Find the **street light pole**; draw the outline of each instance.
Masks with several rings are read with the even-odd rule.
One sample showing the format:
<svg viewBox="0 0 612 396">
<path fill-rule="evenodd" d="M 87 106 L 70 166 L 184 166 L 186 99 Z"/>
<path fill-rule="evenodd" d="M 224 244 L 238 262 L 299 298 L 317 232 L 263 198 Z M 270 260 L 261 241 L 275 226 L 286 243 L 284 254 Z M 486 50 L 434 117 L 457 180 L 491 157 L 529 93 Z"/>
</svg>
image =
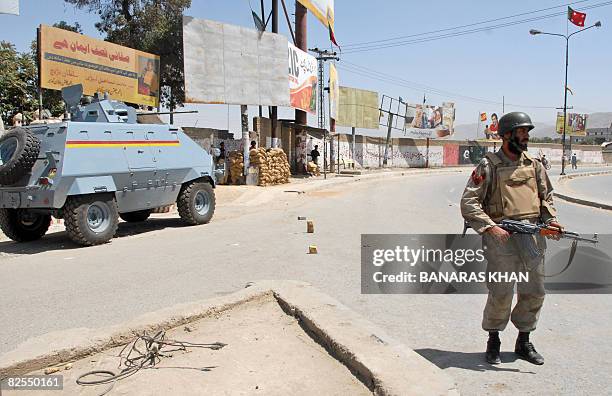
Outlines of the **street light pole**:
<svg viewBox="0 0 612 396">
<path fill-rule="evenodd" d="M 566 136 L 567 114 L 567 91 L 568 69 L 568 56 L 569 40 L 569 36 L 566 36 L 566 54 L 565 71 L 564 94 L 564 102 L 563 111 L 564 111 L 562 135 L 562 164 L 561 175 L 565 175 L 566 150 Z"/>
<path fill-rule="evenodd" d="M 599 21 L 594 24 L 590 26 L 580 30 L 568 35 L 553 33 L 544 32 L 532 29 L 528 32 L 532 35 L 536 35 L 540 34 L 556 36 L 562 37 L 566 40 L 565 63 L 564 97 L 564 102 L 563 111 L 564 111 L 562 131 L 562 166 L 560 175 L 565 175 L 566 137 L 567 113 L 567 89 L 568 71 L 569 57 L 568 53 L 569 47 L 569 38 L 574 35 L 578 33 L 582 32 L 593 27 L 601 27 L 601 22 Z M 571 139 L 570 142 L 571 145 Z"/>
</svg>

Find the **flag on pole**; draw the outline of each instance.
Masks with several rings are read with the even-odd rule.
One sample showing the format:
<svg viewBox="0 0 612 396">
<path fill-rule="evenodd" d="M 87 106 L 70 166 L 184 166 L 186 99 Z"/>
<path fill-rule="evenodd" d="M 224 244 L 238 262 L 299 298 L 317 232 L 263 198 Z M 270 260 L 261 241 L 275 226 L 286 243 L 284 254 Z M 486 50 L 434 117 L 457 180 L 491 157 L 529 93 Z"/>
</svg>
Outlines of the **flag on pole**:
<svg viewBox="0 0 612 396">
<path fill-rule="evenodd" d="M 577 26 L 582 27 L 585 25 L 586 13 L 577 12 L 570 7 L 568 5 L 568 20 Z"/>
<path fill-rule="evenodd" d="M 335 37 L 334 28 L 334 22 L 333 17 L 330 11 L 330 9 L 328 9 L 327 20 L 330 41 L 339 48 L 341 47 L 337 44 L 337 42 Z"/>
<path fill-rule="evenodd" d="M 480 113 L 480 121 L 482 122 L 486 122 L 487 120 L 487 114 L 485 113 Z"/>
<path fill-rule="evenodd" d="M 6 14 L 19 15 L 19 0 L 0 0 L 0 14 Z"/>
</svg>

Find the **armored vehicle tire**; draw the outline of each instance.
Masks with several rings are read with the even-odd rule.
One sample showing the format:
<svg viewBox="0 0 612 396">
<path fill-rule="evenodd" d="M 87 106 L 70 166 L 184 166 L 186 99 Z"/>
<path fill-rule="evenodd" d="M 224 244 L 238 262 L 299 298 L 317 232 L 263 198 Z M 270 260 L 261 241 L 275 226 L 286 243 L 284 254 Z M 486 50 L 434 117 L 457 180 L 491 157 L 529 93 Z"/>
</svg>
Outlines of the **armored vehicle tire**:
<svg viewBox="0 0 612 396">
<path fill-rule="evenodd" d="M 77 243 L 84 246 L 91 246 L 105 243 L 114 237 L 118 226 L 119 215 L 115 198 L 110 194 L 91 194 L 93 195 L 72 196 L 68 198 L 64 207 L 64 219 L 67 233 L 72 240 Z"/>
<path fill-rule="evenodd" d="M 211 183 L 194 181 L 189 183 L 184 184 L 177 198 L 177 206 L 179 214 L 183 221 L 191 225 L 195 225 L 208 223 L 211 219 L 214 213 L 215 207 L 215 197 Z"/>
<path fill-rule="evenodd" d="M 0 137 L 0 185 L 10 185 L 15 183 L 25 175 L 30 172 L 39 154 L 40 148 L 40 143 L 39 139 L 27 130 L 19 127 L 10 130 Z"/>
<path fill-rule="evenodd" d="M 0 209 L 0 228 L 6 236 L 15 241 L 22 242 L 37 240 L 44 236 L 51 224 L 51 215 L 34 213 L 26 209 Z"/>
<path fill-rule="evenodd" d="M 152 211 L 148 210 L 142 210 L 140 211 L 128 212 L 119 214 L 120 218 L 127 222 L 142 222 L 148 219 Z"/>
</svg>

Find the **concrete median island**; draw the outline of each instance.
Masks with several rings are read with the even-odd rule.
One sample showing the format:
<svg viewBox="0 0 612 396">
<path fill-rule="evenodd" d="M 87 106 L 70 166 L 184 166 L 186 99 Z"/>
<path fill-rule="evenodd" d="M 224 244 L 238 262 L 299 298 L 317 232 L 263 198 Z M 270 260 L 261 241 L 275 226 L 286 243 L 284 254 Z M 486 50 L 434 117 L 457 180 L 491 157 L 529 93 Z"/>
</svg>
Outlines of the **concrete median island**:
<svg viewBox="0 0 612 396">
<path fill-rule="evenodd" d="M 458 395 L 455 383 L 440 369 L 410 349 L 392 339 L 381 330 L 343 305 L 306 283 L 294 281 L 261 281 L 232 294 L 196 303 L 189 303 L 142 316 L 132 322 L 102 329 L 75 329 L 52 333 L 30 340 L 0 358 L 0 377 L 30 374 L 43 374 L 47 367 L 62 367 L 57 373 L 64 376 L 64 393 L 99 394 L 110 385 L 84 387 L 75 383 L 81 374 L 91 370 L 110 370 L 118 374 L 119 352 L 138 334 L 152 334 L 165 329 L 167 338 L 192 343 L 207 343 L 220 342 L 228 345 L 219 350 L 192 348 L 165 354 L 154 369 L 144 369 L 114 383 L 113 391 L 123 394 L 145 393 L 150 394 L 251 394 L 259 391 L 263 394 L 301 394 Z M 67 363 L 71 363 L 70 370 L 65 369 Z"/>
</svg>

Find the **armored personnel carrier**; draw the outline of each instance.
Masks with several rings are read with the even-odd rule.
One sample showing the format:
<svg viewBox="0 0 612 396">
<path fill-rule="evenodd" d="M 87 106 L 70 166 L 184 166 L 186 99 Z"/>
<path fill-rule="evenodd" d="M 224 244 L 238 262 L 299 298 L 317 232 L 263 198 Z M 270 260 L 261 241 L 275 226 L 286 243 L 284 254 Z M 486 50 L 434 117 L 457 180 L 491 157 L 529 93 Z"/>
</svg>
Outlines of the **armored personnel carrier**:
<svg viewBox="0 0 612 396">
<path fill-rule="evenodd" d="M 66 230 L 72 240 L 81 245 L 95 245 L 104 243 L 113 238 L 118 227 L 119 218 L 129 222 L 145 221 L 153 209 L 176 203 L 180 217 L 188 224 L 195 225 L 210 222 L 215 208 L 215 176 L 212 156 L 176 127 L 164 124 L 139 124 L 134 109 L 105 95 L 96 95 L 91 103 L 79 106 L 83 87 L 73 86 L 62 91 L 67 107 L 67 114 L 62 122 L 10 129 L 0 137 L 0 227 L 6 236 L 16 241 L 31 241 L 42 237 L 47 231 L 53 217 L 64 219 Z"/>
</svg>

